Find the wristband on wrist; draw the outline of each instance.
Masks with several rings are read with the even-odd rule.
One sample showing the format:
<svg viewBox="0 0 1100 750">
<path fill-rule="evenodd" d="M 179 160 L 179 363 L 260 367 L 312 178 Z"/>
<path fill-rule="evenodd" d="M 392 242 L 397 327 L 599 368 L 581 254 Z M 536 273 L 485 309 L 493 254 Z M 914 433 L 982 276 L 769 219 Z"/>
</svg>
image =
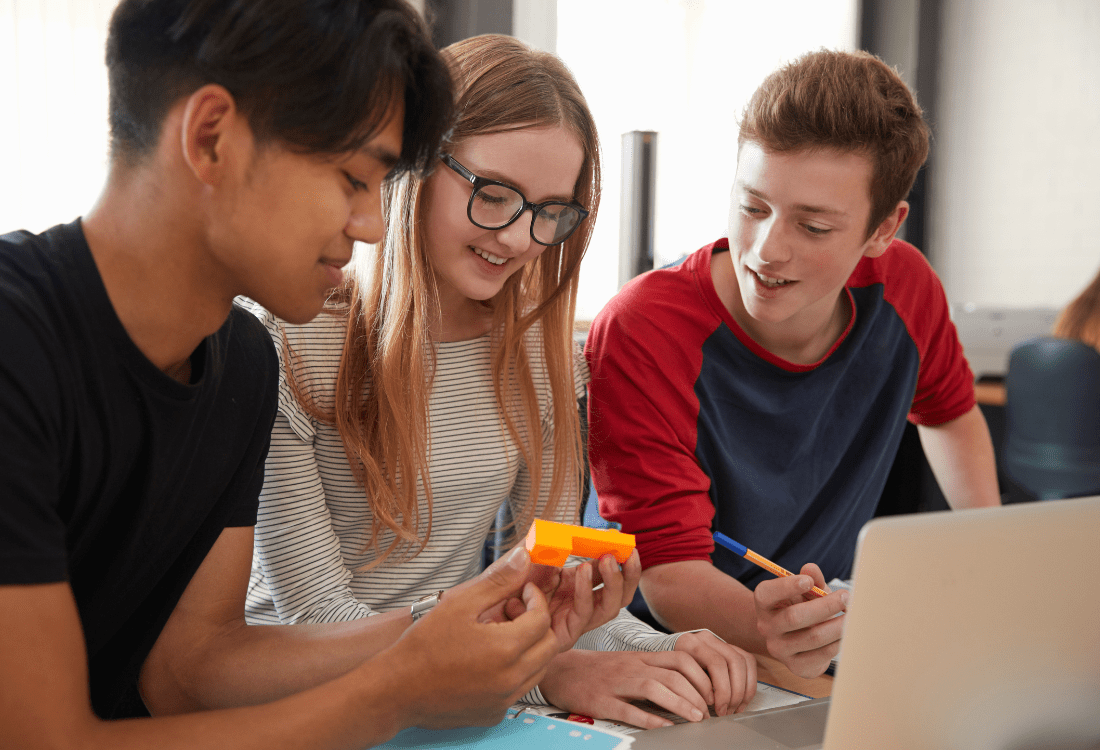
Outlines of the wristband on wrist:
<svg viewBox="0 0 1100 750">
<path fill-rule="evenodd" d="M 422 597 L 413 602 L 410 608 L 410 614 L 414 623 L 426 614 L 439 603 L 444 592 L 444 589 L 439 591 Z"/>
</svg>

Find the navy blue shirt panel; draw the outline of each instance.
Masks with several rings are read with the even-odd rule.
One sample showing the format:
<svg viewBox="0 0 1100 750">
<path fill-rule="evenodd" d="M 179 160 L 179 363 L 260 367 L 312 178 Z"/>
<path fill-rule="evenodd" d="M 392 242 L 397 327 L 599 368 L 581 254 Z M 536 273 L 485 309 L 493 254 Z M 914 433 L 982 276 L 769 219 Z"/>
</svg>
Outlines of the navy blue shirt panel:
<svg viewBox="0 0 1100 750">
<path fill-rule="evenodd" d="M 795 573 L 807 562 L 817 562 L 827 579 L 850 577 L 858 530 L 874 514 L 900 441 L 917 383 L 920 355 L 901 318 L 883 296 L 883 284 L 851 289 L 856 308 L 854 326 L 837 350 L 816 368 L 803 372 L 790 372 L 752 353 L 724 323 L 703 344 L 703 364 L 694 390 L 699 402 L 697 457 L 704 472 L 712 479 L 710 493 L 716 512 L 712 527 Z M 719 546 L 712 557 L 716 566 L 751 588 L 772 575 Z"/>
</svg>

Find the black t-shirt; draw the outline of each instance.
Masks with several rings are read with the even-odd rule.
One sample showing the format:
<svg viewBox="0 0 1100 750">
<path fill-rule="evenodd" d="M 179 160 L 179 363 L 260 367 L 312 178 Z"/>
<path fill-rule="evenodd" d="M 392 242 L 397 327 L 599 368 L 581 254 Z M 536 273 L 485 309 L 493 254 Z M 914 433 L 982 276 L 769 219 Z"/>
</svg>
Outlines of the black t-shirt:
<svg viewBox="0 0 1100 750">
<path fill-rule="evenodd" d="M 225 526 L 254 526 L 271 428 L 277 404 L 277 359 L 269 336 L 254 316 L 236 306 L 220 331 L 204 340 L 192 356 L 192 384 L 180 384 L 157 369 L 132 342 L 115 313 L 78 221 L 36 235 L 18 231 L 0 239 L 0 584 L 71 583 L 87 643 L 93 708 L 104 719 L 145 713 L 135 685 L 142 664 L 191 577 Z"/>
</svg>

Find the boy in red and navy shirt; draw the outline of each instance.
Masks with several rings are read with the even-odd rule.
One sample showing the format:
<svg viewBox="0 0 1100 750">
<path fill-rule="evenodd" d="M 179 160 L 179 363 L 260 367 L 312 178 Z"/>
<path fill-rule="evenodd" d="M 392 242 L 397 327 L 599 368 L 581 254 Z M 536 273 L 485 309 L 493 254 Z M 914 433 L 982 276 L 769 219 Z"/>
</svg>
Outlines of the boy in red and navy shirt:
<svg viewBox="0 0 1100 750">
<path fill-rule="evenodd" d="M 972 373 L 963 355 L 940 282 L 919 250 L 895 237 L 909 210 L 905 198 L 928 152 L 928 131 L 914 98 L 894 71 L 870 54 L 815 52 L 772 74 L 755 93 L 743 117 L 727 239 L 705 246 L 674 267 L 648 273 L 627 285 L 598 316 L 589 335 L 591 462 L 602 514 L 636 536 L 644 570 L 640 587 L 655 618 L 676 630 L 706 627 L 740 648 L 773 655 L 802 677 L 819 675 L 838 651 L 847 592 L 805 602 L 802 593 L 829 578 L 850 576 L 857 533 L 875 511 L 908 417 L 918 428 L 927 457 L 950 503 L 956 508 L 999 504 L 992 445 L 984 419 L 975 404 Z M 712 543 L 712 532 L 720 531 L 800 575 L 779 580 Z"/>
</svg>

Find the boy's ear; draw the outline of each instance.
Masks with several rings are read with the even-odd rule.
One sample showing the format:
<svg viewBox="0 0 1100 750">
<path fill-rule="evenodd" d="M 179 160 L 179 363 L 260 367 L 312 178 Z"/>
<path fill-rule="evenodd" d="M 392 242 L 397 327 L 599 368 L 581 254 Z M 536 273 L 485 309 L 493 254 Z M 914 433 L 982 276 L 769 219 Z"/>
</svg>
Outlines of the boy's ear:
<svg viewBox="0 0 1100 750">
<path fill-rule="evenodd" d="M 865 257 L 879 257 L 884 253 L 894 239 L 909 211 L 909 204 L 905 201 L 900 201 L 891 212 L 880 224 L 866 242 Z"/>
<path fill-rule="evenodd" d="M 227 155 L 236 145 L 237 134 L 234 127 L 241 115 L 236 108 L 233 96 L 222 85 L 208 84 L 196 90 L 189 96 L 184 108 L 181 129 L 182 151 L 184 159 L 190 169 L 201 182 L 215 186 L 222 178 L 228 165 Z"/>
</svg>

